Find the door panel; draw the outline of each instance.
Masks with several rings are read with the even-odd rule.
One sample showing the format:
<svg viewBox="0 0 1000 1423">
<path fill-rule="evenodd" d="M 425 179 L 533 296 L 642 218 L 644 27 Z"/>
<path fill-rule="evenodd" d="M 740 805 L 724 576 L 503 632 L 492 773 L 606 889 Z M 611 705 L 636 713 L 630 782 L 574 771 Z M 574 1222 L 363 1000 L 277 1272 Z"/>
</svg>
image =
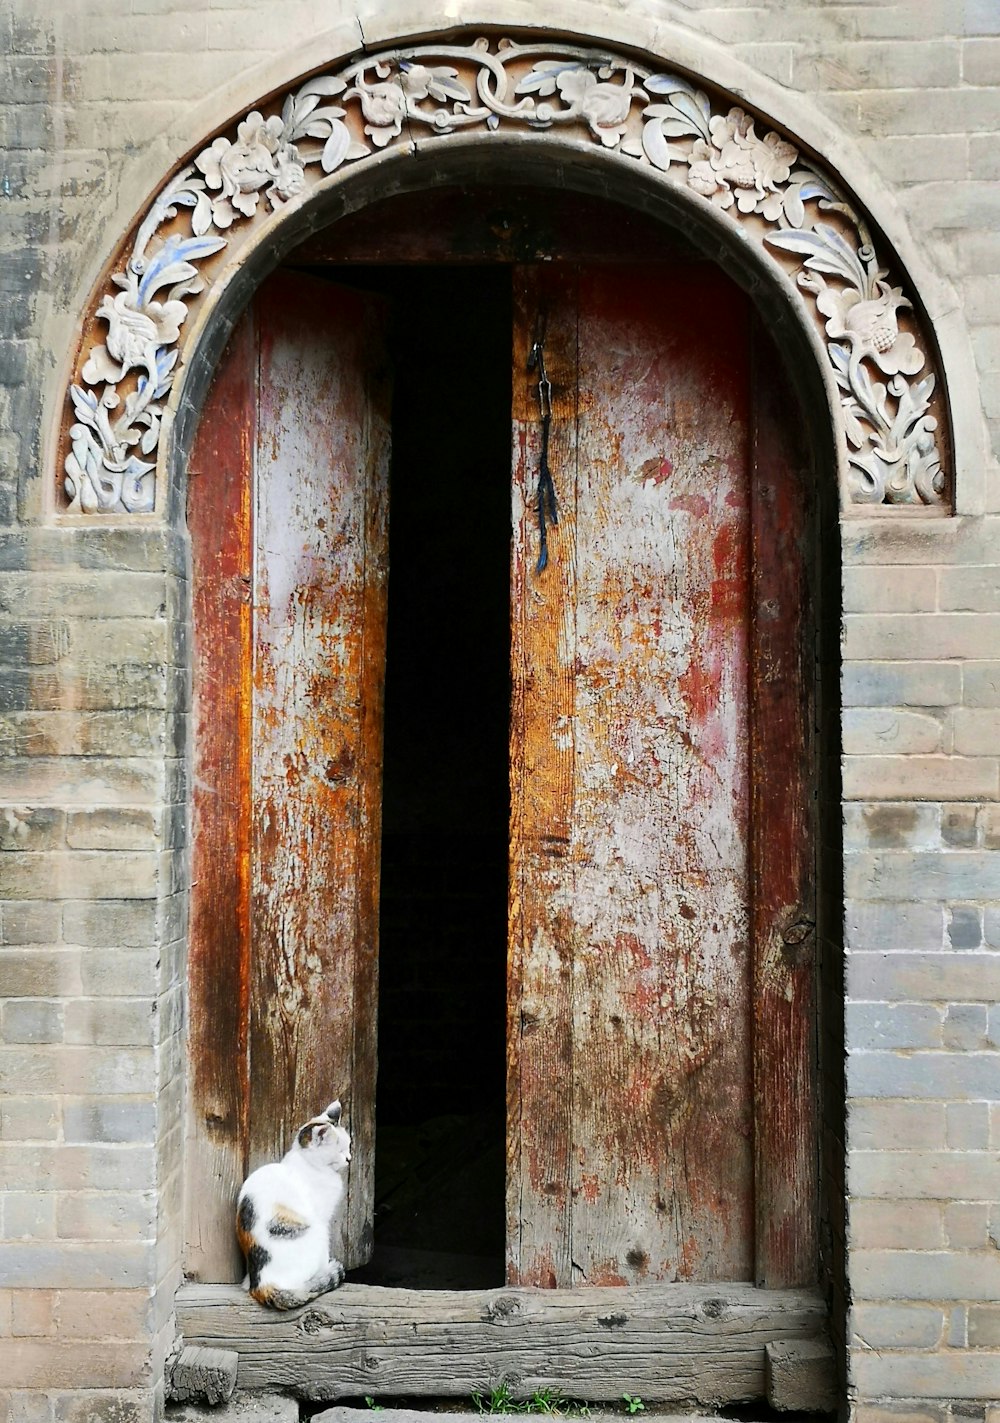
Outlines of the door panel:
<svg viewBox="0 0 1000 1423">
<path fill-rule="evenodd" d="M 776 803 L 760 788 L 761 832 L 751 829 L 750 707 L 802 724 L 801 683 L 753 701 L 750 645 L 751 603 L 768 603 L 774 584 L 766 520 L 752 534 L 749 309 L 744 296 L 714 267 L 672 265 L 515 269 L 514 553 L 512 583 L 512 762 L 509 1276 L 512 1282 L 562 1285 L 751 1279 L 755 1273 L 755 1214 L 766 1232 L 773 1217 L 755 1180 L 752 916 L 755 912 L 750 873 L 768 874 Z M 552 464 L 563 520 L 550 535 L 550 567 L 536 576 L 537 380 L 524 369 L 540 311 L 547 312 L 547 361 L 554 388 Z M 812 1012 L 802 999 L 792 1010 L 787 1032 L 808 1035 Z M 777 479 L 783 509 L 794 506 L 788 461 Z M 758 1016 L 758 1060 L 767 1058 L 768 1012 Z M 782 431 L 772 420 L 765 459 L 773 466 Z M 806 833 L 797 851 L 799 872 L 811 861 L 812 840 Z M 802 1212 L 793 1206 L 781 1228 L 802 1234 Z M 816 1271 L 798 1254 L 796 1284 Z M 784 802 L 802 791 L 802 780 L 780 792 Z M 756 1092 L 773 1098 L 775 1073 Z M 805 621 L 791 632 L 797 649 Z"/>
<path fill-rule="evenodd" d="M 248 866 L 244 942 L 227 950 L 240 959 L 239 1030 L 232 1031 L 235 1075 L 246 1077 L 248 1095 L 229 1155 L 240 1158 L 236 1177 L 285 1151 L 295 1127 L 339 1094 L 354 1138 L 343 1258 L 348 1266 L 363 1264 L 371 1250 L 372 1226 L 382 707 L 386 610 L 389 417 L 380 305 L 359 294 L 285 272 L 265 283 L 245 321 L 255 332 L 254 413 L 227 411 L 227 419 L 256 429 L 251 469 L 232 482 L 232 509 L 246 499 L 247 475 L 253 473 L 253 518 L 240 524 L 247 542 L 238 559 L 253 607 L 242 654 L 252 674 L 247 714 L 231 717 L 220 736 L 200 741 L 198 778 L 212 785 L 218 762 L 248 767 L 241 780 L 247 811 L 237 830 L 218 821 L 208 832 L 209 840 L 229 828 L 233 857 Z M 208 605 L 231 596 L 224 579 L 214 577 L 207 550 L 221 525 L 198 528 L 196 561 Z M 216 935 L 207 904 L 198 961 L 225 982 L 225 935 Z M 210 610 L 196 633 L 198 683 L 209 686 L 217 653 Z M 194 1057 L 210 1051 L 214 1026 L 204 995 L 191 1005 Z M 221 1199 L 216 1214 L 217 1234 L 231 1236 L 232 1164 L 224 1181 L 200 1183 Z M 212 1131 L 196 1078 L 191 1127 L 196 1141 Z"/>
</svg>

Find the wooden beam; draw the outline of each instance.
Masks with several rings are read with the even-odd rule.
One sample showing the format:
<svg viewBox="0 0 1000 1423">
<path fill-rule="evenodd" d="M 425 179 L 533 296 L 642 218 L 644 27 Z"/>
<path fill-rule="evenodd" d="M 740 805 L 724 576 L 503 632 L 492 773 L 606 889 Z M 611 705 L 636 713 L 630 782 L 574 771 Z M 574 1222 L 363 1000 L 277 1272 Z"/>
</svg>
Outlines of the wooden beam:
<svg viewBox="0 0 1000 1423">
<path fill-rule="evenodd" d="M 618 1399 L 626 1390 L 651 1401 L 718 1405 L 765 1396 L 765 1348 L 771 1342 L 818 1338 L 825 1331 L 826 1311 L 820 1294 L 806 1290 L 760 1290 L 750 1285 L 672 1285 L 554 1290 L 505 1288 L 483 1291 L 402 1290 L 348 1284 L 298 1310 L 280 1314 L 255 1304 L 240 1288 L 189 1284 L 177 1293 L 177 1321 L 187 1343 L 239 1353 L 238 1387 L 243 1390 L 285 1389 L 303 1399 L 332 1401 L 353 1396 L 462 1396 L 505 1380 L 516 1395 L 551 1386 L 570 1396 L 596 1401 Z"/>
</svg>

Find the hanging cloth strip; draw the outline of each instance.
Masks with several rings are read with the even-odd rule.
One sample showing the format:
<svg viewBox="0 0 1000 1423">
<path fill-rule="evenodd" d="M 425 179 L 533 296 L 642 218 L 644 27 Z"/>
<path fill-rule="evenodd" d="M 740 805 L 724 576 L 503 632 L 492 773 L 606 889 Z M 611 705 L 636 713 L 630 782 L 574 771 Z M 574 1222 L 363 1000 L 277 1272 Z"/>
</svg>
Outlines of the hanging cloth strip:
<svg viewBox="0 0 1000 1423">
<path fill-rule="evenodd" d="M 535 569 L 536 574 L 543 572 L 548 563 L 547 524 L 558 525 L 558 513 L 555 489 L 548 461 L 548 451 L 551 416 L 551 383 L 547 376 L 544 358 L 545 322 L 541 317 L 536 328 L 537 333 L 528 358 L 528 371 L 538 369 L 538 397 L 542 432 L 537 499 L 537 507 L 539 530 L 539 554 Z"/>
</svg>

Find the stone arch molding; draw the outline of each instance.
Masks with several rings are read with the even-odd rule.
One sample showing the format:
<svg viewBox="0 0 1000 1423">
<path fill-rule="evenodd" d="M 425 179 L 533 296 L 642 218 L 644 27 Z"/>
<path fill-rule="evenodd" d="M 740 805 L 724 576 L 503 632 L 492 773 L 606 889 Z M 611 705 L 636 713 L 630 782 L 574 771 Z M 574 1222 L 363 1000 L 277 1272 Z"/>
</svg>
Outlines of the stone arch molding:
<svg viewBox="0 0 1000 1423">
<path fill-rule="evenodd" d="M 801 156 L 794 141 L 706 86 L 624 55 L 551 40 L 527 43 L 480 38 L 468 43 L 426 43 L 364 56 L 309 78 L 284 97 L 253 110 L 232 129 L 222 132 L 162 186 L 89 313 L 69 399 L 73 411 L 63 468 L 63 512 L 90 516 L 152 513 L 156 506 L 157 455 L 164 418 L 193 310 L 226 269 L 226 253 L 247 233 L 302 205 L 313 189 L 396 148 L 410 148 L 419 139 L 479 131 L 487 162 L 490 136 L 501 130 L 553 135 L 582 149 L 597 144 L 612 160 L 634 165 L 735 225 L 791 289 L 826 353 L 845 505 L 950 512 L 952 486 L 942 458 L 943 395 L 932 362 L 933 344 L 902 284 L 892 252 L 877 250 L 868 222 L 829 173 Z"/>
</svg>

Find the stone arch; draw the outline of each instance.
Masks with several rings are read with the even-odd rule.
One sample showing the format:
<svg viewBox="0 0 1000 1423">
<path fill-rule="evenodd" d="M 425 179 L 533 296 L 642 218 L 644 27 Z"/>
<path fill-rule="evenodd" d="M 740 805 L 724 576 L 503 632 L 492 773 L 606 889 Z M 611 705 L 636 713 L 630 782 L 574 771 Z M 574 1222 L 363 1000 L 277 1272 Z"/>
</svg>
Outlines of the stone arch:
<svg viewBox="0 0 1000 1423">
<path fill-rule="evenodd" d="M 827 445 L 831 428 L 843 512 L 948 513 L 955 495 L 947 400 L 933 333 L 898 257 L 835 176 L 784 133 L 725 93 L 650 58 L 535 36 L 527 41 L 449 38 L 362 54 L 315 73 L 219 132 L 165 183 L 121 250 L 89 307 L 70 391 L 59 500 L 61 516 L 169 515 L 208 375 L 236 315 L 256 283 L 304 234 L 379 195 L 481 174 L 546 183 L 619 197 L 687 228 L 755 294 L 781 341 L 811 357 L 798 372 L 810 408 L 822 405 Z"/>
</svg>

